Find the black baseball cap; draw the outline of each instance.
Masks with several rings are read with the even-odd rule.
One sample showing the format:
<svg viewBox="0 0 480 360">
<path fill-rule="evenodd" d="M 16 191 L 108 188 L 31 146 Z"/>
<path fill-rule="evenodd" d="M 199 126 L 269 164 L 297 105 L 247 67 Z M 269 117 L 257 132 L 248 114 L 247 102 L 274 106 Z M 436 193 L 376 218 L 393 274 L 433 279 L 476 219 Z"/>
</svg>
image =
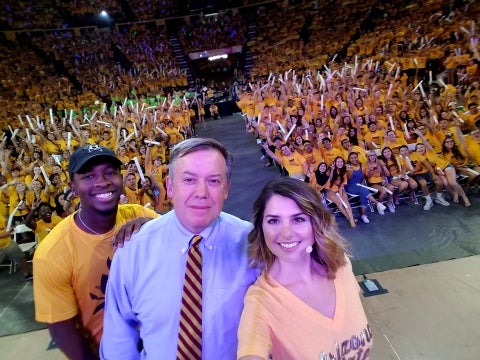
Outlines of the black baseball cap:
<svg viewBox="0 0 480 360">
<path fill-rule="evenodd" d="M 120 167 L 124 164 L 117 158 L 114 151 L 108 148 L 104 147 L 95 144 L 93 145 L 87 145 L 80 148 L 74 151 L 70 158 L 68 168 L 70 179 L 72 179 L 74 173 L 78 173 L 87 163 L 94 160 L 96 164 L 100 164 L 105 162 L 114 164 Z"/>
</svg>

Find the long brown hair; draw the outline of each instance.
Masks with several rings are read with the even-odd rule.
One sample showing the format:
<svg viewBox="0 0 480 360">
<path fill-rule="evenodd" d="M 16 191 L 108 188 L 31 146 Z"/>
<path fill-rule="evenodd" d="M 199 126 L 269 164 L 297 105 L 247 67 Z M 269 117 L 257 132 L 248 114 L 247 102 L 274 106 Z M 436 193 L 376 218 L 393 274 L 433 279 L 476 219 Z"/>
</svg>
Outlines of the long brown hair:
<svg viewBox="0 0 480 360">
<path fill-rule="evenodd" d="M 314 243 L 313 250 L 311 254 L 314 260 L 325 266 L 329 278 L 334 278 L 337 270 L 346 264 L 347 242 L 339 233 L 334 217 L 322 204 L 322 200 L 318 194 L 311 186 L 300 180 L 285 177 L 276 179 L 268 183 L 264 186 L 254 204 L 253 211 L 253 221 L 254 227 L 248 236 L 249 252 L 249 257 L 252 265 L 258 267 L 263 267 L 268 271 L 275 260 L 275 256 L 268 248 L 265 241 L 263 230 L 263 221 L 265 208 L 267 203 L 273 195 L 279 195 L 293 200 L 304 213 L 310 217 L 314 235 Z"/>
<path fill-rule="evenodd" d="M 442 144 L 442 154 L 447 154 L 451 151 L 452 154 L 454 158 L 460 161 L 465 161 L 466 157 L 462 154 L 455 141 L 453 137 L 449 136 L 446 136 Z M 447 140 L 452 140 L 454 145 L 453 146 L 450 150 L 447 148 L 445 144 Z"/>
</svg>

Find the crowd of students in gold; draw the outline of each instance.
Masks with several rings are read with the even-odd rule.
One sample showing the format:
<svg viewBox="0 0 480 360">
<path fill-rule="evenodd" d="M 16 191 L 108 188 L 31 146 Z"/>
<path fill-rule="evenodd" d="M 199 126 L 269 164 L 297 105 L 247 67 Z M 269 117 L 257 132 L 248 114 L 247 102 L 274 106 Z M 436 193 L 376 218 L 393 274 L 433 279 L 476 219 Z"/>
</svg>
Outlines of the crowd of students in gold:
<svg viewBox="0 0 480 360">
<path fill-rule="evenodd" d="M 160 213 L 166 213 L 172 206 L 167 197 L 164 182 L 168 168 L 169 152 L 172 147 L 186 138 L 193 136 L 194 129 L 192 123 L 195 113 L 190 105 L 197 100 L 174 96 L 165 99 L 157 108 L 145 103 L 130 101 L 117 105 L 113 104 L 109 110 L 101 103 L 98 110 L 82 119 L 79 114 L 61 113 L 51 112 L 48 121 L 34 121 L 28 117 L 20 115 L 9 126 L 9 130 L 2 132 L 0 167 L 1 171 L 0 215 L 4 219 L 12 218 L 12 226 L 24 223 L 29 213 L 36 211 L 40 204 L 49 204 L 54 215 L 64 217 L 77 209 L 78 199 L 69 189 L 68 164 L 71 152 L 86 144 L 97 144 L 114 150 L 124 165 L 122 172 L 124 179 L 124 196 L 120 199 L 120 203 L 134 203 L 149 207 Z M 30 222 L 38 220 L 38 216 L 34 216 Z"/>
<path fill-rule="evenodd" d="M 360 204 L 362 221 L 368 224 L 367 208 L 373 205 L 382 216 L 387 209 L 393 214 L 403 198 L 410 205 L 416 204 L 418 192 L 424 197 L 423 210 L 430 210 L 434 203 L 449 207 L 448 197 L 453 203 L 463 202 L 464 207 L 471 207 L 470 195 L 477 193 L 480 182 L 480 116 L 478 100 L 480 89 L 478 78 L 474 78 L 466 93 L 439 78 L 427 84 L 408 82 L 401 71 L 388 72 L 387 64 L 377 72 L 368 69 L 369 64 L 360 63 L 339 65 L 331 63 L 324 73 L 315 74 L 308 70 L 298 74 L 294 70 L 273 74 L 258 82 L 244 87 L 238 104 L 245 117 L 246 130 L 254 135 L 262 146 L 263 158 L 267 158 L 266 166 L 277 164 L 282 174 L 307 181 L 322 194 L 327 203 L 334 203 L 353 228 L 357 224 L 349 200 L 357 196 Z"/>
</svg>

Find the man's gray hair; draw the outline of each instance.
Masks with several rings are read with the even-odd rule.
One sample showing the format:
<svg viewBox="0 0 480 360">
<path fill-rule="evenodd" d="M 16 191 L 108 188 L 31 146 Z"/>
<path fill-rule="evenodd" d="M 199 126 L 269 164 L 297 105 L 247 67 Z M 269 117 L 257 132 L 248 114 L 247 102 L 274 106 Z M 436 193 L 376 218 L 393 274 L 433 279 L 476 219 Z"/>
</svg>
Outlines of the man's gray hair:
<svg viewBox="0 0 480 360">
<path fill-rule="evenodd" d="M 233 157 L 223 144 L 212 138 L 190 138 L 179 143 L 175 145 L 170 155 L 170 159 L 168 167 L 170 176 L 172 176 L 174 172 L 175 162 L 180 158 L 184 156 L 197 151 L 213 149 L 219 151 L 225 159 L 226 167 L 226 175 L 228 180 L 230 180 L 232 171 Z"/>
</svg>

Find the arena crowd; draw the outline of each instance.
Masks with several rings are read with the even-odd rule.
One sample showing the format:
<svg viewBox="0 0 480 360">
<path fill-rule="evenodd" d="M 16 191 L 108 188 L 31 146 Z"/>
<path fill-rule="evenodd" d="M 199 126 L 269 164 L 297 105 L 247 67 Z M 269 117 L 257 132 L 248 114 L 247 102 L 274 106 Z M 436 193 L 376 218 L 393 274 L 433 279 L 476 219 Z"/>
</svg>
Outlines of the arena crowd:
<svg viewBox="0 0 480 360">
<path fill-rule="evenodd" d="M 402 203 L 414 205 L 420 202 L 426 211 L 436 204 L 444 206 L 460 202 L 468 208 L 478 190 L 480 169 L 479 87 L 478 5 L 474 3 L 451 4 L 447 1 L 428 1 L 422 4 L 393 2 L 385 3 L 372 1 L 343 3 L 292 1 L 266 2 L 255 7 L 228 9 L 213 18 L 200 17 L 178 27 L 178 38 L 185 52 L 237 45 L 245 46 L 253 55 L 254 64 L 239 81 L 238 106 L 245 115 L 245 128 L 259 143 L 267 166 L 277 165 L 281 174 L 304 179 L 321 192 L 326 203 L 340 211 L 353 227 L 357 220 L 351 205 L 360 204 L 362 222 L 369 223 L 367 208 L 374 208 L 382 215 L 387 208 L 392 214 Z M 113 149 L 124 164 L 125 195 L 121 201 L 150 207 L 163 214 L 172 207 L 165 191 L 164 181 L 171 148 L 186 138 L 195 136 L 195 126 L 205 126 L 205 103 L 213 93 L 213 86 L 187 84 L 187 69 L 181 67 L 170 43 L 166 23 L 154 19 L 180 13 L 172 1 L 163 1 L 162 11 L 146 1 L 130 1 L 131 10 L 141 22 L 122 23 L 106 31 L 96 26 L 73 28 L 65 24 L 64 12 L 68 10 L 72 15 L 92 15 L 105 5 L 113 14 L 123 12 L 117 1 L 103 1 L 92 8 L 88 2 L 76 1 L 55 9 L 53 1 L 45 1 L 43 9 L 26 7 L 25 3 L 5 6 L 1 21 L 10 30 L 27 29 L 32 31 L 15 33 L 15 41 L 5 41 L 0 46 L 0 67 L 2 74 L 0 98 L 1 152 L 1 217 L 12 226 L 23 223 L 30 213 L 39 222 L 38 207 L 46 202 L 60 218 L 76 210 L 76 199 L 68 189 L 67 163 L 73 150 L 85 144 L 98 144 Z M 214 103 L 209 108 L 211 115 L 218 118 L 218 107 Z M 256 27 L 256 37 L 247 34 L 248 25 Z M 42 30 L 46 18 L 55 30 Z"/>
</svg>

